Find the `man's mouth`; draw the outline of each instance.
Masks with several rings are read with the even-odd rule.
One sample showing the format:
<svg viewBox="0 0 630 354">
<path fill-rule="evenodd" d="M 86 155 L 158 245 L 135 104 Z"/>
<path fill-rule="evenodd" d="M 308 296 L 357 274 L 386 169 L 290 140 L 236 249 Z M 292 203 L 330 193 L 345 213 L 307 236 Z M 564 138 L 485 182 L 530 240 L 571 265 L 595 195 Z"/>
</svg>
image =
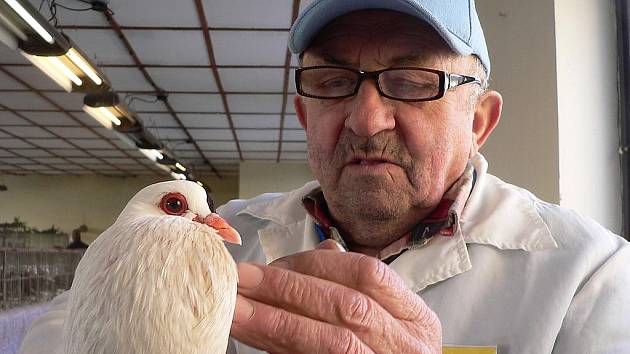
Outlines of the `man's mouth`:
<svg viewBox="0 0 630 354">
<path fill-rule="evenodd" d="M 395 163 L 391 161 L 386 159 L 376 158 L 356 158 L 349 161 L 348 165 L 371 166 L 388 163 L 391 164 L 395 164 Z"/>
</svg>

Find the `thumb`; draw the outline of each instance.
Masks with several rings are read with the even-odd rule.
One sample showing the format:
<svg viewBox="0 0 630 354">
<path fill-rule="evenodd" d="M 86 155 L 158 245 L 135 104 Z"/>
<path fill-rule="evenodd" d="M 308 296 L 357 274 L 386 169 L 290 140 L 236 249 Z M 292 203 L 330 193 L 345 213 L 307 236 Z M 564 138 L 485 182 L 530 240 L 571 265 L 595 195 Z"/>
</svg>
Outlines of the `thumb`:
<svg viewBox="0 0 630 354">
<path fill-rule="evenodd" d="M 323 241 L 316 246 L 316 249 L 322 249 L 333 250 L 342 252 L 346 252 L 346 251 L 343 246 L 342 246 L 336 241 L 332 239 L 328 239 Z"/>
</svg>

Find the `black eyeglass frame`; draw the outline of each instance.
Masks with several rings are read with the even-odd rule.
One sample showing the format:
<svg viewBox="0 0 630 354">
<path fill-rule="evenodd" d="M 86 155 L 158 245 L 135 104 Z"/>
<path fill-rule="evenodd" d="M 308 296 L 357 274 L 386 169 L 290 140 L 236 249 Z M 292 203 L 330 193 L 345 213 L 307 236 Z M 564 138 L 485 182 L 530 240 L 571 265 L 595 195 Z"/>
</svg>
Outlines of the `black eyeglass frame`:
<svg viewBox="0 0 630 354">
<path fill-rule="evenodd" d="M 359 90 L 362 82 L 366 79 L 371 79 L 375 81 L 377 90 L 381 96 L 394 100 L 405 102 L 420 102 L 437 100 L 443 97 L 446 93 L 449 90 L 465 84 L 472 83 L 481 84 L 481 80 L 476 77 L 459 74 L 450 73 L 440 70 L 426 68 L 412 67 L 396 67 L 388 68 L 376 71 L 364 71 L 352 68 L 323 65 L 319 66 L 302 67 L 295 70 L 295 78 L 296 90 L 299 95 L 306 97 L 318 99 L 340 99 L 355 96 Z M 439 79 L 439 91 L 435 96 L 427 98 L 417 99 L 407 99 L 399 98 L 388 95 L 382 91 L 380 81 L 380 74 L 384 72 L 396 70 L 414 70 L 433 73 L 438 75 Z M 313 95 L 305 92 L 302 89 L 300 80 L 302 72 L 312 69 L 326 69 L 324 68 L 334 69 L 338 69 L 350 71 L 358 75 L 358 79 L 352 92 L 346 95 L 331 97 Z"/>
</svg>

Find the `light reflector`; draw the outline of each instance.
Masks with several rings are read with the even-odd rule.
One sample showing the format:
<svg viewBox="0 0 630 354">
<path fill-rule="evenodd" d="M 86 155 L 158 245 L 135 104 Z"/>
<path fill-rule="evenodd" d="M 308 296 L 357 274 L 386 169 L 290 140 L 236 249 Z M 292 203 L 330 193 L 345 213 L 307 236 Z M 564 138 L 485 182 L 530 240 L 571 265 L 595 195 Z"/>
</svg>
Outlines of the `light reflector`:
<svg viewBox="0 0 630 354">
<path fill-rule="evenodd" d="M 14 0 L 4 0 L 8 5 L 34 29 L 47 43 L 52 44 L 55 42 L 51 34 L 46 31 L 41 25 L 18 1 Z"/>
</svg>

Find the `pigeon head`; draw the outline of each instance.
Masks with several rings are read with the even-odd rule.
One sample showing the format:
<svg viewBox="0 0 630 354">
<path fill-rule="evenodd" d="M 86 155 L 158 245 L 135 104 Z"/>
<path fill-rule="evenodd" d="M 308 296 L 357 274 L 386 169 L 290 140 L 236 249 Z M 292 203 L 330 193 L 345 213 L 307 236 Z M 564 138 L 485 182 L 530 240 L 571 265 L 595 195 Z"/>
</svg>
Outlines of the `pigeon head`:
<svg viewBox="0 0 630 354">
<path fill-rule="evenodd" d="M 242 244 L 238 232 L 228 225 L 226 221 L 217 214 L 212 212 L 208 203 L 208 197 L 204 188 L 191 181 L 177 180 L 153 184 L 139 191 L 128 203 L 117 220 L 132 220 L 141 217 L 181 217 L 199 225 L 204 225 L 215 230 L 224 241 L 237 244 Z"/>
</svg>

